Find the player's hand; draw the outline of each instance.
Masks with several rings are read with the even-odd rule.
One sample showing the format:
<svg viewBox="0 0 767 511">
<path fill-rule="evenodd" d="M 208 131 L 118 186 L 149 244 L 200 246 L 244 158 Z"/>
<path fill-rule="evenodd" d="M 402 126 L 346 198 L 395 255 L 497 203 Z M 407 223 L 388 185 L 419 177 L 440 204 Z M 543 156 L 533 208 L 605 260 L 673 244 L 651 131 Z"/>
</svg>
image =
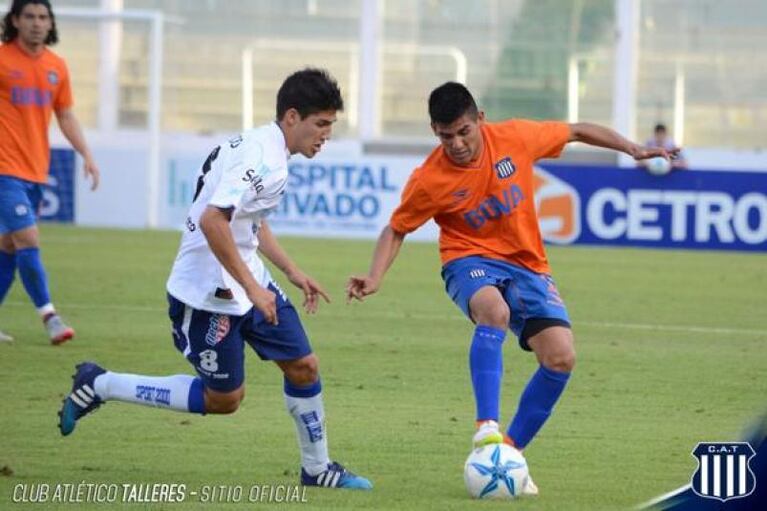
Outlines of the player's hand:
<svg viewBox="0 0 767 511">
<path fill-rule="evenodd" d="M 86 179 L 90 178 L 91 182 L 91 189 L 92 191 L 96 190 L 99 184 L 100 180 L 100 171 L 95 163 L 92 158 L 89 157 L 85 159 L 83 169 Z"/>
<path fill-rule="evenodd" d="M 368 276 L 351 276 L 348 281 L 346 287 L 347 303 L 350 303 L 352 299 L 356 299 L 359 301 L 363 301 L 365 297 L 374 293 L 379 289 L 380 283 Z"/>
<path fill-rule="evenodd" d="M 638 161 L 658 157 L 662 157 L 670 161 L 676 159 L 682 149 L 677 147 L 669 150 L 661 147 L 647 147 L 636 144 L 631 149 L 629 153 L 634 159 Z"/>
<path fill-rule="evenodd" d="M 267 322 L 273 325 L 278 325 L 278 320 L 276 308 L 276 295 L 271 291 L 262 287 L 258 286 L 254 289 L 246 291 L 248 298 L 254 305 L 264 316 Z"/>
<path fill-rule="evenodd" d="M 312 314 L 318 310 L 320 296 L 324 299 L 327 304 L 331 302 L 329 295 L 324 290 L 316 281 L 299 270 L 297 270 L 287 275 L 290 282 L 303 291 L 304 297 L 303 307 L 307 313 Z"/>
</svg>

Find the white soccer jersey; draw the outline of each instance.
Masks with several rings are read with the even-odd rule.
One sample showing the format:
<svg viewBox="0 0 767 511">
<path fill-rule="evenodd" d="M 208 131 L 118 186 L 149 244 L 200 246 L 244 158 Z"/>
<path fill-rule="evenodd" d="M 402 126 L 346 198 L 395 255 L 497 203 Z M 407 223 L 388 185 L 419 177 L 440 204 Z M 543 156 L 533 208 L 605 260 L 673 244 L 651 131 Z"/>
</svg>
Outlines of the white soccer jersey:
<svg viewBox="0 0 767 511">
<path fill-rule="evenodd" d="M 271 280 L 271 276 L 256 252 L 258 245 L 257 233 L 262 219 L 278 206 L 288 179 L 287 162 L 289 155 L 283 133 L 275 122 L 243 133 L 215 148 L 203 165 L 197 183 L 194 202 L 189 212 L 180 247 L 167 284 L 168 292 L 182 302 L 196 309 L 232 315 L 243 315 L 253 306 L 244 290 L 222 266 L 212 252 L 199 225 L 199 219 L 206 207 L 232 208 L 231 228 L 237 249 L 258 283 L 265 288 Z"/>
</svg>

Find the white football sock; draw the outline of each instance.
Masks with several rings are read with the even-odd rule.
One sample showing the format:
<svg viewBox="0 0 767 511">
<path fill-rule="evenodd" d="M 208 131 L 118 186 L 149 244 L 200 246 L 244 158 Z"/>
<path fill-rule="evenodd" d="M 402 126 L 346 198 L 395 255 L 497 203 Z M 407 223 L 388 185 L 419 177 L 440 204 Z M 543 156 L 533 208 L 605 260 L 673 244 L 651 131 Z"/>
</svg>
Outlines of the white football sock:
<svg viewBox="0 0 767 511">
<path fill-rule="evenodd" d="M 50 314 L 55 314 L 55 308 L 52 303 L 50 303 L 50 302 L 36 309 L 39 316 L 43 319 Z"/>
<path fill-rule="evenodd" d="M 96 377 L 94 381 L 94 391 L 104 401 L 115 400 L 162 408 L 166 408 L 189 413 L 189 395 L 192 383 L 197 379 L 193 376 L 183 374 L 161 377 L 119 373 L 109 371 Z"/>
<path fill-rule="evenodd" d="M 305 398 L 292 396 L 285 394 L 285 400 L 287 408 L 295 422 L 301 454 L 302 467 L 310 475 L 315 476 L 326 470 L 329 463 L 324 407 L 321 392 L 314 396 Z"/>
</svg>

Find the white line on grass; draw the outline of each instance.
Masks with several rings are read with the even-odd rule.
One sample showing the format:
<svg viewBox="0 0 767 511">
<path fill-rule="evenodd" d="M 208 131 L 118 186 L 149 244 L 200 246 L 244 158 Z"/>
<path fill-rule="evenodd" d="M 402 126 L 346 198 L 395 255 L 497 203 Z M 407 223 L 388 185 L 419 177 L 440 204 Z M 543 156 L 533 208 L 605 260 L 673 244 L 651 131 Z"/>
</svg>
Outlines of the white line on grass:
<svg viewBox="0 0 767 511">
<path fill-rule="evenodd" d="M 637 510 L 641 510 L 649 508 L 656 505 L 681 493 L 682 493 L 692 486 L 688 484 L 686 485 L 659 496 L 655 498 L 636 507 Z"/>
<path fill-rule="evenodd" d="M 651 330 L 674 331 L 697 333 L 740 334 L 767 335 L 767 330 L 731 328 L 713 327 L 708 327 L 685 325 L 659 325 L 653 324 L 631 323 L 599 322 L 589 321 L 576 321 L 575 325 L 593 326 L 603 328 L 618 328 L 642 330 Z"/>
<path fill-rule="evenodd" d="M 670 325 L 639 323 L 627 323 L 579 320 L 575 322 L 575 327 L 582 326 L 604 328 L 614 328 L 634 330 L 667 331 L 708 334 L 734 334 L 767 335 L 767 330 L 717 327 L 710 327 L 686 325 Z M 135 305 L 117 304 L 99 304 L 67 303 L 62 309 L 105 310 L 111 310 L 121 312 L 164 312 L 166 305 L 156 307 Z M 467 321 L 457 313 L 447 316 L 430 313 L 414 313 L 366 312 L 367 315 L 379 318 L 451 321 Z M 2 305 L 12 307 L 31 307 L 30 303 L 10 301 Z M 325 311 L 320 313 L 324 316 L 342 317 L 334 311 Z"/>
</svg>

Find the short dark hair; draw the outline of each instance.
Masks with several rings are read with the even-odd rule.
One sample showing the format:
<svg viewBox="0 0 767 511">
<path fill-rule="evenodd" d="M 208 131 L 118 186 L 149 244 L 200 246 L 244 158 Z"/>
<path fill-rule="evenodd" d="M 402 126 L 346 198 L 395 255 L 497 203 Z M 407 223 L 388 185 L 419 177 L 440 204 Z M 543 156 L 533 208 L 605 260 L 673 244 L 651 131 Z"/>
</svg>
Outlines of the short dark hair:
<svg viewBox="0 0 767 511">
<path fill-rule="evenodd" d="M 52 24 L 51 29 L 44 43 L 47 45 L 55 45 L 58 41 L 58 35 L 55 17 L 49 0 L 13 0 L 11 8 L 4 18 L 2 25 L 2 33 L 0 40 L 4 43 L 9 43 L 16 39 L 18 35 L 18 31 L 12 21 L 12 17 L 19 17 L 26 6 L 32 4 L 40 4 L 47 8 Z"/>
<path fill-rule="evenodd" d="M 654 129 L 654 133 L 667 132 L 667 128 L 665 124 L 661 123 L 657 123 L 659 124 L 656 124 Z"/>
<path fill-rule="evenodd" d="M 276 116 L 278 121 L 282 119 L 287 110 L 293 108 L 297 110 L 302 119 L 314 113 L 331 110 L 338 111 L 343 111 L 343 101 L 340 90 L 334 78 L 325 70 L 313 68 L 308 68 L 295 72 L 287 77 L 281 86 L 277 94 Z"/>
<path fill-rule="evenodd" d="M 455 82 L 447 82 L 431 91 L 428 102 L 429 112 L 432 123 L 441 124 L 451 124 L 465 114 L 469 115 L 475 120 L 478 115 L 478 109 L 475 101 L 469 90 L 462 84 Z"/>
</svg>

